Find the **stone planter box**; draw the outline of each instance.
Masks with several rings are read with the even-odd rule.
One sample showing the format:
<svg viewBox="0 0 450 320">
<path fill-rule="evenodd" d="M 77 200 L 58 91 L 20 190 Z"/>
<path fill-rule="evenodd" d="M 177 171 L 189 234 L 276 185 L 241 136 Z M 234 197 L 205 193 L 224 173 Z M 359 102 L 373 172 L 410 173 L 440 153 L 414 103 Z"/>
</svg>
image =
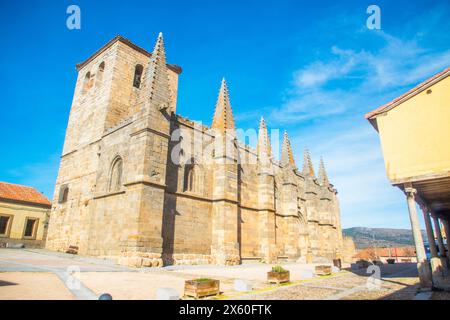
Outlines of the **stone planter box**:
<svg viewBox="0 0 450 320">
<path fill-rule="evenodd" d="M 268 273 L 267 271 L 267 279 L 269 283 L 277 283 L 277 284 L 289 282 L 290 280 L 290 271 L 278 272 L 269 271 Z"/>
<path fill-rule="evenodd" d="M 74 255 L 78 254 L 78 248 L 79 250 L 78 246 L 73 246 L 71 245 L 66 251 L 66 253 L 70 254 L 74 254 Z"/>
<path fill-rule="evenodd" d="M 315 267 L 315 271 L 316 275 L 322 276 L 326 275 L 330 275 L 332 273 L 332 269 L 331 266 L 325 265 L 320 265 Z"/>
<path fill-rule="evenodd" d="M 220 281 L 211 279 L 201 279 L 199 280 L 186 280 L 185 282 L 184 295 L 190 297 L 199 298 L 209 296 L 218 295 L 220 292 Z"/>
</svg>

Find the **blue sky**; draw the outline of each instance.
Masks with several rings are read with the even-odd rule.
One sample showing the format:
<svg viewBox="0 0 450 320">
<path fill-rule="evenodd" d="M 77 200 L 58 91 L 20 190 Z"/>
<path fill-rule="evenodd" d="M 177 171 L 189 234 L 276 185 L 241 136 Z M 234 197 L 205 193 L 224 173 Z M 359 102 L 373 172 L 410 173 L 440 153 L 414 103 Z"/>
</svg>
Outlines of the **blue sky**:
<svg viewBox="0 0 450 320">
<path fill-rule="evenodd" d="M 159 31 L 164 33 L 168 61 L 184 68 L 179 82 L 178 113 L 210 125 L 221 77 L 226 76 L 237 125 L 242 128 L 257 127 L 260 116 L 264 115 L 269 128 L 288 129 L 298 166 L 301 167 L 303 149 L 308 146 L 317 167 L 320 156 L 324 157 L 330 178 L 339 191 L 343 226 L 391 227 L 410 228 L 405 201 L 400 191 L 390 186 L 387 180 L 377 134 L 364 118 L 365 113 L 394 98 L 428 77 L 450 65 L 450 5 L 448 1 L 226 1 L 98 1 L 2 1 L 0 5 L 2 49 L 0 53 L 0 85 L 2 89 L 1 134 L 0 180 L 34 186 L 51 198 L 55 181 L 76 78 L 75 64 L 82 61 L 118 33 L 150 51 Z M 66 7 L 76 3 L 81 9 L 81 30 L 69 30 L 66 26 Z M 370 30 L 366 28 L 367 8 L 371 3 L 381 7 L 381 30 Z"/>
</svg>

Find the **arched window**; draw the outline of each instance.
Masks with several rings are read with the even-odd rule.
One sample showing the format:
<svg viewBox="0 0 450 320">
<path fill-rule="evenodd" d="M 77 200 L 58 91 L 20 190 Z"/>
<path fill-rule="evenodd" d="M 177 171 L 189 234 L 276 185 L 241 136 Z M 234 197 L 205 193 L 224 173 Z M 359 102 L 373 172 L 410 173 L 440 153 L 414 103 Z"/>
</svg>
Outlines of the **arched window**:
<svg viewBox="0 0 450 320">
<path fill-rule="evenodd" d="M 118 156 L 113 162 L 111 168 L 109 184 L 109 191 L 117 191 L 121 189 L 122 183 L 123 163 L 122 159 Z"/>
<path fill-rule="evenodd" d="M 105 62 L 103 62 L 99 65 L 98 70 L 96 75 L 97 81 L 96 86 L 102 85 L 101 84 L 103 80 L 103 76 L 105 67 Z"/>
<path fill-rule="evenodd" d="M 65 184 L 60 186 L 60 190 L 59 194 L 58 203 L 63 203 L 67 202 L 68 198 L 69 190 L 69 188 L 67 184 Z"/>
<path fill-rule="evenodd" d="M 194 164 L 190 163 L 185 165 L 184 180 L 184 184 L 183 191 L 190 191 L 190 192 L 194 191 L 195 183 L 195 173 L 196 169 Z"/>
<path fill-rule="evenodd" d="M 141 82 L 143 71 L 143 66 L 139 64 L 135 66 L 135 69 L 133 82 L 133 86 L 137 88 L 140 88 L 141 84 Z"/>
<path fill-rule="evenodd" d="M 91 73 L 89 72 L 87 72 L 84 79 L 83 86 L 83 93 L 88 92 L 86 91 L 90 88 L 89 85 L 90 85 Z"/>
<path fill-rule="evenodd" d="M 203 185 L 204 181 L 204 170 L 202 165 L 198 164 L 195 158 L 191 158 L 184 166 L 184 172 L 183 191 L 199 193 L 203 193 L 204 187 Z"/>
</svg>

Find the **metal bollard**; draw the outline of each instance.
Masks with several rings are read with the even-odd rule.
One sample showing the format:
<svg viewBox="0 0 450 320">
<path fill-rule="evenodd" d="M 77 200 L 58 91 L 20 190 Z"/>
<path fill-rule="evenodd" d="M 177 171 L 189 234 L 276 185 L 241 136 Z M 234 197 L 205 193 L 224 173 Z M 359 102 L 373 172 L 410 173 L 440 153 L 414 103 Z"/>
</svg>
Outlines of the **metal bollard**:
<svg viewBox="0 0 450 320">
<path fill-rule="evenodd" d="M 108 293 L 103 293 L 105 294 L 101 294 L 98 299 L 99 300 L 113 300 L 112 296 Z"/>
</svg>

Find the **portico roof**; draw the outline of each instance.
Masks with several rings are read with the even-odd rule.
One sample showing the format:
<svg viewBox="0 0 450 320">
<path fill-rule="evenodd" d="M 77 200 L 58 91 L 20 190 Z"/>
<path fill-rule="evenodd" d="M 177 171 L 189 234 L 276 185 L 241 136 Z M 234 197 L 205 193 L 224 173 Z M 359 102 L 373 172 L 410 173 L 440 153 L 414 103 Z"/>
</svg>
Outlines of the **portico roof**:
<svg viewBox="0 0 450 320">
<path fill-rule="evenodd" d="M 449 176 L 445 177 L 425 179 L 423 180 L 417 180 L 410 183 L 411 187 L 417 190 L 417 199 L 419 203 L 421 202 L 427 206 L 431 211 L 435 215 L 439 217 L 450 217 L 450 172 Z M 404 191 L 406 184 L 398 184 L 398 187 Z"/>
</svg>

